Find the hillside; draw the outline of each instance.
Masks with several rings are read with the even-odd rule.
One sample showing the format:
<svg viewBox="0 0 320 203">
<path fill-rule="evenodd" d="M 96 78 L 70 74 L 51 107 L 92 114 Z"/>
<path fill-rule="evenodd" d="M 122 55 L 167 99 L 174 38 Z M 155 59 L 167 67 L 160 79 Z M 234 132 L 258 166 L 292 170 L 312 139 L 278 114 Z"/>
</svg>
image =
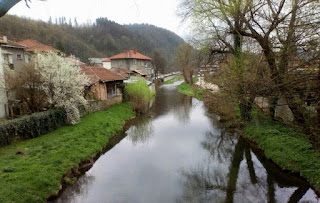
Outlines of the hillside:
<svg viewBox="0 0 320 203">
<path fill-rule="evenodd" d="M 76 23 L 67 23 L 65 18 L 60 18 L 53 23 L 51 20 L 49 22 L 37 21 L 10 15 L 0 18 L 0 35 L 6 35 L 9 39 L 20 40 L 28 38 L 32 38 L 46 44 L 49 44 L 59 49 L 68 55 L 73 54 L 85 61 L 90 57 L 108 57 L 121 52 L 126 49 L 135 49 L 144 54 L 151 56 L 153 51 L 157 50 L 165 56 L 169 62 L 172 61 L 173 51 L 179 44 L 183 42 L 182 38 L 170 31 L 151 25 L 144 24 L 142 25 L 137 24 L 131 25 L 122 25 L 104 18 L 95 19 L 97 21 L 89 25 L 79 25 Z"/>
</svg>

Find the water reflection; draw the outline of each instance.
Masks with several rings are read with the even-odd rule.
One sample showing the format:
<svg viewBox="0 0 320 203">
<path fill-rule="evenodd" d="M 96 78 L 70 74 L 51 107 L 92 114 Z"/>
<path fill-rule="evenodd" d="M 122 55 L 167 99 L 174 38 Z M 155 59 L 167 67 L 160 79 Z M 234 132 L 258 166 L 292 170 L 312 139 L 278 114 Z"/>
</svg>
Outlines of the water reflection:
<svg viewBox="0 0 320 203">
<path fill-rule="evenodd" d="M 283 172 L 272 163 L 261 156 L 254 154 L 248 146 L 241 139 L 237 141 L 234 139 L 225 139 L 222 137 L 233 138 L 222 133 L 218 136 L 209 132 L 205 135 L 205 140 L 201 143 L 203 147 L 210 154 L 210 158 L 203 161 L 201 166 L 187 170 L 182 170 L 180 174 L 184 177 L 183 190 L 183 194 L 180 199 L 183 202 L 318 202 L 319 200 L 313 190 L 303 181 L 299 178 L 295 177 Z M 229 165 L 228 169 L 225 167 Z"/>
<path fill-rule="evenodd" d="M 57 202 L 204 202 L 317 202 L 318 198 L 305 182 L 280 170 L 272 163 L 253 151 L 241 140 L 225 131 L 217 116 L 208 113 L 202 102 L 178 93 L 175 84 L 160 87 L 153 107 L 148 114 L 130 121 L 128 130 L 110 140 L 110 150 L 99 158 L 92 168 L 73 186 L 65 191 Z"/>
<path fill-rule="evenodd" d="M 139 143 L 143 143 L 148 141 L 153 135 L 153 127 L 152 118 L 148 116 L 145 116 L 139 119 L 136 119 L 135 125 L 128 129 L 127 133 L 128 135 L 128 139 L 135 145 Z"/>
</svg>

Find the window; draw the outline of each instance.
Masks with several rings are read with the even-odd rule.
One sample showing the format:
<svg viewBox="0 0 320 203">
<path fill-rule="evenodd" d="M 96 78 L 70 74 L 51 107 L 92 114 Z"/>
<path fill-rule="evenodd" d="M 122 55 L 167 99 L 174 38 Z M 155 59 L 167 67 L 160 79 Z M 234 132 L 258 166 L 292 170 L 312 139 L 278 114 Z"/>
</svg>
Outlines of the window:
<svg viewBox="0 0 320 203">
<path fill-rule="evenodd" d="M 133 64 L 136 64 L 137 62 L 137 60 L 135 58 L 133 61 Z"/>
<path fill-rule="evenodd" d="M 22 55 L 21 54 L 17 54 L 17 59 L 23 60 L 22 59 Z"/>
<path fill-rule="evenodd" d="M 107 83 L 107 98 L 112 98 L 116 96 L 117 96 L 116 85 L 113 83 Z"/>
<path fill-rule="evenodd" d="M 119 61 L 119 66 L 121 66 L 122 65 L 122 61 Z"/>
</svg>

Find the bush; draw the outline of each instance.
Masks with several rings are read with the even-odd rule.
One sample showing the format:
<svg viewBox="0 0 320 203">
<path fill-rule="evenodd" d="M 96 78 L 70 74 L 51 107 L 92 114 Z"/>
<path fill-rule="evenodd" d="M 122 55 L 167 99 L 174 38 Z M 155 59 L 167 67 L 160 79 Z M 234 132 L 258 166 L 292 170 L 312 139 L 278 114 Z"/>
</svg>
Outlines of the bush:
<svg viewBox="0 0 320 203">
<path fill-rule="evenodd" d="M 48 133 L 54 130 L 59 127 L 67 124 L 67 119 L 65 111 L 61 109 L 56 109 L 54 110 L 50 110 L 43 112 L 35 113 L 30 115 L 15 119 L 6 121 L 0 123 L 0 146 L 8 145 L 15 141 L 20 140 L 24 140 L 37 137 Z"/>
<path fill-rule="evenodd" d="M 144 112 L 148 109 L 149 104 L 154 96 L 155 95 L 154 91 L 151 90 L 144 79 L 139 79 L 138 81 L 134 83 L 128 84 L 125 87 L 125 96 L 126 100 L 130 102 L 133 109 L 135 111 L 139 113 L 143 113 Z"/>
</svg>

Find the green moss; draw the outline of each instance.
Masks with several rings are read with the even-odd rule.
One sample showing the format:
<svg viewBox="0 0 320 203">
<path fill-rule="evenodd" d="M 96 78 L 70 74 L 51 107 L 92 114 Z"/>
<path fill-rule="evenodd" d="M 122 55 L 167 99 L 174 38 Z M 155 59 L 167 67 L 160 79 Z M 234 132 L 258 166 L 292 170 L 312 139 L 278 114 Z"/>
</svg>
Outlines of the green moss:
<svg viewBox="0 0 320 203">
<path fill-rule="evenodd" d="M 205 90 L 198 87 L 194 85 L 192 85 L 188 84 L 184 82 L 178 86 L 178 91 L 183 94 L 194 97 L 200 100 L 203 100 L 203 97 L 205 93 Z"/>
<path fill-rule="evenodd" d="M 118 104 L 104 111 L 98 112 L 84 116 L 78 124 L 71 126 L 64 126 L 46 135 L 33 139 L 9 145 L 0 149 L 0 202 L 45 202 L 47 196 L 55 192 L 59 187 L 61 178 L 79 163 L 83 160 L 90 158 L 94 154 L 102 149 L 107 143 L 110 136 L 117 132 L 121 131 L 126 120 L 131 119 L 134 115 L 129 104 Z M 15 155 L 19 151 L 21 155 Z"/>
<path fill-rule="evenodd" d="M 311 143 L 306 135 L 297 132 L 289 126 L 279 123 L 275 122 L 265 119 L 250 125 L 245 128 L 245 136 L 246 136 L 256 141 L 260 147 L 264 150 L 266 157 L 273 160 L 277 164 L 284 169 L 292 171 L 299 172 L 304 177 L 313 185 L 319 190 L 320 186 L 320 153 L 314 149 Z"/>
<path fill-rule="evenodd" d="M 173 84 L 173 83 L 178 81 L 183 80 L 183 76 L 181 75 L 177 75 L 175 76 L 171 79 L 163 83 L 164 84 Z"/>
</svg>

